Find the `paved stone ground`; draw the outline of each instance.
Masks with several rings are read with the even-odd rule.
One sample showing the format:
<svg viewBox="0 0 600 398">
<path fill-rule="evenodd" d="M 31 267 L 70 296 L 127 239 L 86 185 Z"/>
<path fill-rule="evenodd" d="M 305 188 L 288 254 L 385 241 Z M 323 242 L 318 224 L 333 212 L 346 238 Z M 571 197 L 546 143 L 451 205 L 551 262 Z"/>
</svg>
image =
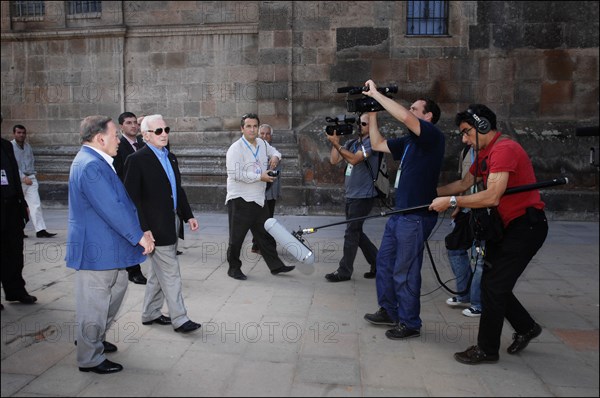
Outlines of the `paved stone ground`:
<svg viewBox="0 0 600 398">
<path fill-rule="evenodd" d="M 176 333 L 168 326 L 143 326 L 140 319 L 144 287 L 130 283 L 119 317 L 106 338 L 120 348 L 108 358 L 124 365 L 124 371 L 109 376 L 77 371 L 72 325 L 74 321 L 73 271 L 65 267 L 66 209 L 44 209 L 49 231 L 59 233 L 53 239 L 38 239 L 29 225 L 27 229 L 25 277 L 29 291 L 39 298 L 35 306 L 3 301 L 1 345 L 1 396 L 443 396 L 599 396 L 599 276 L 599 222 L 551 222 L 548 240 L 518 282 L 516 293 L 544 330 L 519 356 L 504 353 L 514 331 L 505 323 L 499 363 L 471 366 L 456 363 L 452 354 L 476 342 L 478 319 L 463 317 L 460 310 L 446 306 L 447 293 L 439 287 L 428 258 L 423 266 L 422 309 L 423 328 L 419 338 L 396 342 L 385 338 L 386 327 L 375 327 L 363 321 L 363 314 L 377 310 L 374 281 L 362 278 L 368 267 L 360 252 L 356 262 L 352 281 L 333 284 L 326 281 L 324 275 L 335 270 L 341 254 L 344 225 L 325 228 L 305 237 L 317 254 L 314 266 L 300 265 L 288 254 L 282 254 L 287 263 L 298 265 L 292 273 L 272 277 L 261 257 L 250 252 L 250 239 L 244 248 L 244 270 L 249 280 L 239 282 L 226 276 L 227 218 L 225 214 L 196 214 L 202 228 L 181 242 L 184 254 L 180 256 L 185 301 L 190 318 L 204 325 L 200 331 L 187 336 Z M 429 243 L 443 280 L 452 279 L 442 239 L 450 229 L 448 219 L 443 219 Z M 341 221 L 341 217 L 281 216 L 276 218 L 291 231 Z M 379 245 L 386 218 L 375 218 L 364 223 L 367 234 Z"/>
</svg>

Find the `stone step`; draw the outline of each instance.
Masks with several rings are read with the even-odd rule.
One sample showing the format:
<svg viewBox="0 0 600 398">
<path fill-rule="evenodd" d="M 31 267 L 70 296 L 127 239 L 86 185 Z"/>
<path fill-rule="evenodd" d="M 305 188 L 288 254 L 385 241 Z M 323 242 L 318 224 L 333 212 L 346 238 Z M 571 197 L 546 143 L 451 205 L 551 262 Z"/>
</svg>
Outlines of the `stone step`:
<svg viewBox="0 0 600 398">
<path fill-rule="evenodd" d="M 177 156 L 184 181 L 193 182 L 225 184 L 227 175 L 226 164 L 226 153 L 229 146 L 213 146 L 201 145 L 197 147 L 180 147 L 174 146 L 170 149 Z M 39 180 L 60 181 L 67 181 L 70 168 L 73 160 L 80 148 L 79 146 L 57 146 L 55 147 L 46 147 L 34 151 L 36 162 L 36 168 L 39 172 Z M 297 145 L 292 142 L 279 143 L 279 150 L 282 154 L 283 161 L 282 176 L 285 180 L 284 185 L 298 186 L 302 184 L 302 177 L 299 166 Z"/>
</svg>

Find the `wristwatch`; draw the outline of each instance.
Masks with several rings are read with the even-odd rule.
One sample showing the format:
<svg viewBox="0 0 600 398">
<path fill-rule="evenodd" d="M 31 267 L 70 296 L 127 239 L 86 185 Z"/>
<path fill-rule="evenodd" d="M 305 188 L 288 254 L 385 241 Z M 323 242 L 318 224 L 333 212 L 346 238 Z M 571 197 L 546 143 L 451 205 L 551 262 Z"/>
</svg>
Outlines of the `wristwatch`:
<svg viewBox="0 0 600 398">
<path fill-rule="evenodd" d="M 450 201 L 450 207 L 455 208 L 456 208 L 457 204 L 457 200 L 455 196 L 451 196 Z"/>
</svg>

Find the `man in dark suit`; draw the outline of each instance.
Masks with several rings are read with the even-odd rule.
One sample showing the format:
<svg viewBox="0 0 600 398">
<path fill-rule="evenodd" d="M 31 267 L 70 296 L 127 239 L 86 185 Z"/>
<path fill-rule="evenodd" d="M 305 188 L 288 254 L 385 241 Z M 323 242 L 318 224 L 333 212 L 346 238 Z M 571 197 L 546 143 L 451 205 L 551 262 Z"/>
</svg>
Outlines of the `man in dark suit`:
<svg viewBox="0 0 600 398">
<path fill-rule="evenodd" d="M 124 180 L 124 164 L 127 157 L 145 145 L 141 136 L 139 134 L 139 127 L 136 115 L 130 112 L 123 112 L 118 119 L 119 127 L 122 133 L 117 154 L 114 158 L 113 165 L 117 174 L 122 181 Z M 145 285 L 147 280 L 142 273 L 140 265 L 138 264 L 126 268 L 128 275 L 128 280 L 134 283 Z"/>
<path fill-rule="evenodd" d="M 23 231 L 28 218 L 28 211 L 21 184 L 18 165 L 16 160 L 12 143 L 2 138 L 1 143 L 1 232 L 1 255 L 2 267 L 1 274 L 2 278 L 1 282 L 5 293 L 6 301 L 18 301 L 25 304 L 34 304 L 38 298 L 29 294 L 25 288 L 25 282 L 22 276 L 24 261 L 23 251 L 24 247 L 23 241 L 24 235 Z"/>
<path fill-rule="evenodd" d="M 145 256 L 155 248 L 152 237 L 141 230 L 136 208 L 112 166 L 119 142 L 116 126 L 111 118 L 99 115 L 86 117 L 81 123 L 80 138 L 82 145 L 71 166 L 69 178 L 69 206 L 66 266 L 76 270 L 75 283 L 77 360 L 80 371 L 103 374 L 119 372 L 123 369 L 122 365 L 106 359 L 105 353 L 117 351 L 117 346 L 105 341 L 106 332 L 111 326 L 120 307 L 128 286 L 124 268 L 145 261 Z"/>
<path fill-rule="evenodd" d="M 155 252 L 149 255 L 150 262 L 142 315 L 142 324 L 149 325 L 155 323 L 163 325 L 171 324 L 177 332 L 187 333 L 199 329 L 201 325 L 192 321 L 188 318 L 183 299 L 180 269 L 177 256 L 178 230 L 180 219 L 186 220 L 192 231 L 198 230 L 198 222 L 194 217 L 181 184 L 181 178 L 176 157 L 166 149 L 170 129 L 166 124 L 161 115 L 150 115 L 143 119 L 141 127 L 146 145 L 125 160 L 125 185 L 138 210 L 138 215 L 142 229 L 154 237 L 156 246 Z M 161 310 L 165 299 L 169 310 L 169 317 L 162 315 Z"/>
</svg>

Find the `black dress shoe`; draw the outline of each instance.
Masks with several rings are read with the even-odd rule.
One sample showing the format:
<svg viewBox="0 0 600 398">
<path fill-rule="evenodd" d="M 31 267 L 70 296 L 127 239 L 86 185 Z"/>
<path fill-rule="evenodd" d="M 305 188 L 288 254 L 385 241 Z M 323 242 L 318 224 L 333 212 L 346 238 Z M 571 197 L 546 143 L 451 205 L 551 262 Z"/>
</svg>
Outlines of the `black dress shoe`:
<svg viewBox="0 0 600 398">
<path fill-rule="evenodd" d="M 6 299 L 8 301 L 18 301 L 24 304 L 33 304 L 37 301 L 37 297 L 30 295 L 27 293 L 24 294 L 19 296 L 13 297 L 7 296 Z"/>
<path fill-rule="evenodd" d="M 105 341 L 103 341 L 104 353 L 112 353 L 117 351 L 118 350 L 117 346 L 109 342 Z"/>
<path fill-rule="evenodd" d="M 117 351 L 118 350 L 117 346 L 109 342 L 105 341 L 103 341 L 104 353 L 112 353 Z M 75 340 L 74 343 L 75 346 L 77 346 L 77 340 Z"/>
<path fill-rule="evenodd" d="M 102 363 L 94 367 L 79 367 L 79 370 L 83 372 L 92 372 L 100 374 L 104 374 L 115 373 L 123 370 L 123 366 L 117 363 L 111 361 L 106 358 Z"/>
<path fill-rule="evenodd" d="M 245 274 L 240 270 L 242 269 L 229 269 L 228 272 L 228 276 L 238 280 L 246 280 L 247 278 Z"/>
<path fill-rule="evenodd" d="M 325 277 L 329 282 L 338 282 L 347 281 L 351 279 L 350 277 L 344 277 L 339 275 L 339 273 L 335 272 L 334 273 L 326 274 Z"/>
<path fill-rule="evenodd" d="M 374 279 L 376 276 L 376 271 L 370 271 L 363 274 L 364 278 L 369 279 Z"/>
<path fill-rule="evenodd" d="M 470 347 L 464 352 L 455 353 L 454 356 L 457 361 L 466 364 L 470 364 L 472 365 L 482 363 L 495 363 L 500 359 L 498 354 L 493 355 L 487 354 L 476 345 Z"/>
<path fill-rule="evenodd" d="M 523 350 L 529 343 L 532 339 L 537 337 L 541 334 L 542 330 L 541 326 L 535 322 L 533 328 L 528 332 L 524 334 L 520 334 L 514 333 L 513 336 L 513 342 L 507 349 L 508 354 L 515 354 Z"/>
<path fill-rule="evenodd" d="M 271 274 L 276 275 L 280 273 L 286 273 L 291 271 L 295 269 L 295 266 L 287 266 L 283 265 L 283 266 L 277 269 L 271 271 Z"/>
<path fill-rule="evenodd" d="M 189 333 L 201 328 L 201 324 L 196 323 L 190 320 L 189 320 L 179 327 L 175 329 L 176 332 L 183 333 Z"/>
<path fill-rule="evenodd" d="M 41 231 L 36 232 L 36 237 L 39 238 L 48 238 L 52 237 L 56 235 L 56 233 L 50 233 L 45 230 L 41 230 Z"/>
<path fill-rule="evenodd" d="M 156 323 L 160 325 L 170 325 L 171 323 L 171 318 L 163 315 L 162 315 L 157 318 L 153 320 L 149 321 L 142 322 L 143 325 L 150 325 L 154 323 Z"/>
<path fill-rule="evenodd" d="M 128 277 L 130 281 L 136 284 L 146 285 L 147 284 L 147 280 L 141 272 L 137 273 L 131 274 L 130 273 Z"/>
</svg>

